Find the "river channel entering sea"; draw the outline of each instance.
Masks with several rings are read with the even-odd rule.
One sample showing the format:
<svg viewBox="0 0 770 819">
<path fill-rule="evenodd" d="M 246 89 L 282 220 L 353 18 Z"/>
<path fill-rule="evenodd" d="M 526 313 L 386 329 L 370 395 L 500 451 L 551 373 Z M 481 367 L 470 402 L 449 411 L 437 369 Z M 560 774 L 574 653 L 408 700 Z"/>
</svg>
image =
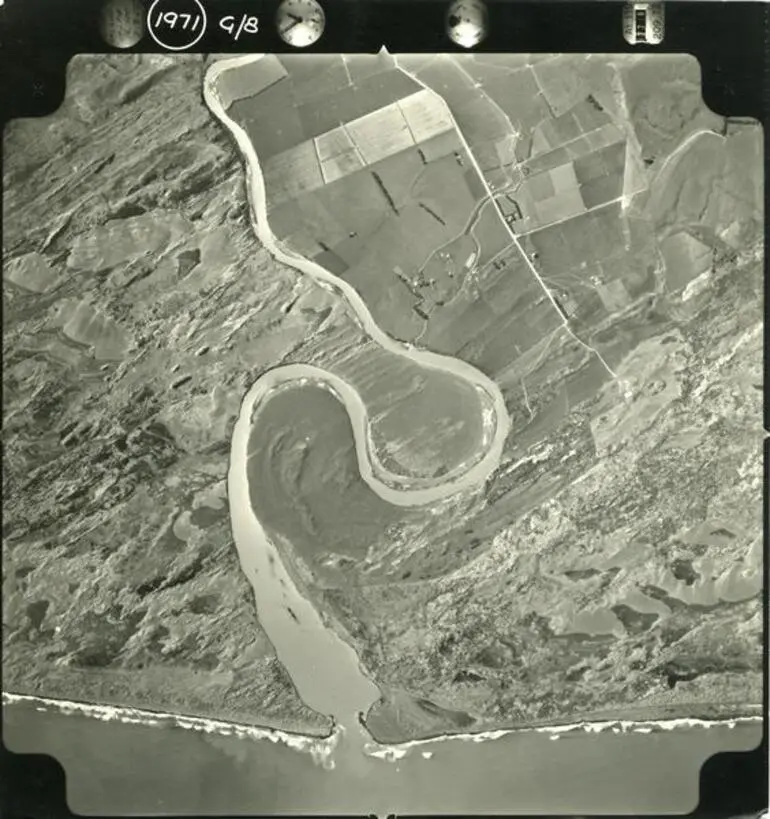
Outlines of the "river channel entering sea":
<svg viewBox="0 0 770 819">
<path fill-rule="evenodd" d="M 754 749 L 763 736 L 759 719 L 708 724 L 684 720 L 667 723 L 586 725 L 563 729 L 531 729 L 475 736 L 453 735 L 400 746 L 377 745 L 359 720 L 381 695 L 352 648 L 300 588 L 252 508 L 249 483 L 250 437 L 258 427 L 258 411 L 275 390 L 311 383 L 332 391 L 350 416 L 362 478 L 386 501 L 399 505 L 426 504 L 478 483 L 495 467 L 510 424 L 499 390 L 461 362 L 404 348 L 398 352 L 430 366 L 444 368 L 469 379 L 490 398 L 497 411 L 478 461 L 434 484 L 388 480 L 373 454 L 365 406 L 349 384 L 317 368 L 299 364 L 268 371 L 255 383 L 244 400 L 233 435 L 228 490 L 233 533 L 243 569 L 254 590 L 259 619 L 304 703 L 335 720 L 334 736 L 329 740 L 291 739 L 279 734 L 233 735 L 203 720 L 185 725 L 171 718 L 160 724 L 150 716 L 128 722 L 118 708 L 96 719 L 84 709 L 63 710 L 35 699 L 5 698 L 3 710 L 4 740 L 13 751 L 50 753 L 61 762 L 67 775 L 67 799 L 77 813 L 108 815 L 145 814 L 368 813 L 611 813 L 688 812 L 698 803 L 698 772 L 705 759 L 718 751 Z M 255 226 L 262 242 L 282 261 L 321 278 L 317 265 L 281 253 L 266 224 L 264 187 L 253 150 L 219 104 L 213 87 L 222 65 L 213 65 L 203 93 L 210 108 L 235 136 L 247 161 Z M 380 332 L 361 311 L 361 323 L 375 337 Z M 358 311 L 355 294 L 344 294 Z"/>
</svg>

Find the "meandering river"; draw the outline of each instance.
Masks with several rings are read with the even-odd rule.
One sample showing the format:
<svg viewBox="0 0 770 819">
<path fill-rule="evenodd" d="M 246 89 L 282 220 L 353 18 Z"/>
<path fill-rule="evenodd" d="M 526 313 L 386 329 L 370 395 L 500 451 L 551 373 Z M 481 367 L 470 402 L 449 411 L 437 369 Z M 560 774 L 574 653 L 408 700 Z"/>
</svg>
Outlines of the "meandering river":
<svg viewBox="0 0 770 819">
<path fill-rule="evenodd" d="M 301 590 L 253 510 L 249 490 L 249 437 L 259 429 L 259 412 L 277 391 L 309 383 L 331 390 L 350 416 L 360 474 L 373 491 L 390 503 L 402 506 L 428 504 L 481 483 L 497 465 L 511 424 L 498 386 L 466 363 L 397 343 L 380 330 L 357 292 L 318 265 L 279 246 L 266 220 L 266 193 L 259 163 L 246 132 L 227 116 L 216 92 L 222 74 L 259 57 L 224 59 L 208 68 L 203 95 L 210 109 L 232 134 L 245 158 L 254 231 L 275 257 L 344 297 L 370 336 L 388 349 L 429 368 L 438 368 L 471 382 L 495 409 L 485 421 L 486 433 L 476 460 L 459 466 L 438 481 L 409 479 L 389 473 L 376 458 L 366 407 L 357 392 L 343 380 L 315 366 L 296 364 L 265 372 L 245 396 L 232 440 L 228 490 L 233 533 L 243 570 L 253 588 L 260 621 L 306 705 L 335 719 L 334 737 L 324 741 L 250 732 L 228 736 L 224 727 L 202 720 L 166 720 L 107 709 L 98 720 L 83 707 L 65 715 L 55 705 L 19 698 L 4 700 L 4 736 L 12 750 L 49 752 L 62 762 L 68 775 L 70 807 L 83 814 L 174 813 L 229 814 L 271 812 L 525 813 L 642 813 L 691 811 L 697 798 L 697 773 L 703 761 L 718 750 L 749 750 L 761 740 L 761 722 L 752 719 L 712 725 L 691 721 L 649 724 L 615 723 L 449 737 L 389 747 L 376 744 L 358 719 L 379 698 L 379 690 L 361 666 L 354 650 Z"/>
<path fill-rule="evenodd" d="M 494 409 L 486 415 L 479 455 L 470 464 L 462 464 L 437 480 L 405 478 L 389 472 L 379 461 L 371 438 L 367 409 L 356 390 L 340 378 L 318 367 L 300 364 L 279 367 L 266 372 L 255 383 L 244 400 L 232 440 L 228 490 L 234 537 L 242 567 L 253 587 L 260 621 L 304 702 L 317 711 L 332 716 L 345 736 L 340 746 L 355 755 L 370 741 L 359 719 L 379 697 L 379 691 L 364 672 L 353 649 L 333 630 L 293 581 L 275 545 L 270 540 L 252 508 L 249 497 L 247 452 L 253 423 L 259 425 L 255 412 L 278 388 L 310 382 L 331 390 L 344 406 L 352 423 L 360 474 L 373 491 L 388 502 L 400 506 L 426 505 L 483 482 L 497 465 L 511 424 L 499 386 L 473 367 L 457 359 L 428 352 L 393 340 L 379 328 L 357 290 L 313 261 L 285 249 L 271 231 L 267 217 L 267 194 L 259 161 L 248 133 L 226 112 L 217 89 L 223 75 L 262 58 L 252 55 L 218 61 L 209 67 L 204 82 L 204 98 L 209 108 L 233 135 L 244 158 L 253 227 L 261 242 L 277 260 L 293 267 L 346 300 L 360 325 L 383 347 L 426 368 L 438 369 L 470 382 Z"/>
</svg>

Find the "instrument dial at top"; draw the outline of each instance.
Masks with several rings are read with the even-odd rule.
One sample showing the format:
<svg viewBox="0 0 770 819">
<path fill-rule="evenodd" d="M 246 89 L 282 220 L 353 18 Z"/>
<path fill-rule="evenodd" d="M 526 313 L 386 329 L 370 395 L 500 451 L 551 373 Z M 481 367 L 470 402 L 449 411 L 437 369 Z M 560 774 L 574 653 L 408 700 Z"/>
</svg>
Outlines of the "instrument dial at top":
<svg viewBox="0 0 770 819">
<path fill-rule="evenodd" d="M 284 42 L 295 47 L 306 47 L 318 41 L 324 31 L 325 23 L 325 14 L 317 0 L 283 0 L 278 8 L 276 19 L 279 34 Z"/>
</svg>

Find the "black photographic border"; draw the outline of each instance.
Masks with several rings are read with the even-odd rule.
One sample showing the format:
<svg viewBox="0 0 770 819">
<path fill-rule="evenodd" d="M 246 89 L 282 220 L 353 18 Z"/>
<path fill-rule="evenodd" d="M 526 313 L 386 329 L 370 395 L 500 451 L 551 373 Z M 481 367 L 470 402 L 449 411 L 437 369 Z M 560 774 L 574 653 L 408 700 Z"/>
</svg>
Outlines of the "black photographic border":
<svg viewBox="0 0 770 819">
<path fill-rule="evenodd" d="M 765 169 L 770 165 L 770 3 L 705 0 L 680 0 L 666 3 L 666 32 L 662 45 L 629 45 L 622 37 L 621 4 L 615 0 L 526 0 L 488 0 L 490 32 L 475 51 L 541 53 L 689 53 L 701 64 L 704 102 L 713 110 L 725 116 L 756 118 L 765 128 Z M 64 99 L 66 63 L 78 53 L 159 53 L 163 52 L 147 35 L 133 48 L 122 50 L 106 45 L 99 31 L 100 0 L 7 0 L 0 8 L 0 127 L 13 118 L 46 116 L 56 110 Z M 375 52 L 384 46 L 393 53 L 463 52 L 444 33 L 445 2 L 438 0 L 324 0 L 328 28 L 319 42 L 306 51 L 317 53 Z M 700 775 L 700 805 L 690 816 L 714 818 L 761 816 L 768 808 L 768 674 L 763 683 L 763 741 L 754 751 L 718 753 L 706 761 Z M 0 742 L 0 816 L 12 819 L 75 817 L 66 804 L 64 770 L 52 756 L 13 754 Z M 244 12 L 272 17 L 278 0 L 209 0 L 204 4 L 234 14 Z M 211 29 L 191 53 L 244 53 L 243 43 L 236 45 Z M 764 551 L 769 521 L 770 438 L 765 440 Z M 259 52 L 291 52 L 272 30 L 258 40 Z M 768 654 L 768 560 L 764 560 L 764 649 L 766 666 Z M 765 391 L 768 383 L 770 331 L 765 323 Z M 770 187 L 765 183 L 765 215 L 770 214 Z M 770 410 L 765 400 L 764 428 L 770 432 Z M 768 278 L 767 234 L 765 238 L 765 288 Z"/>
</svg>

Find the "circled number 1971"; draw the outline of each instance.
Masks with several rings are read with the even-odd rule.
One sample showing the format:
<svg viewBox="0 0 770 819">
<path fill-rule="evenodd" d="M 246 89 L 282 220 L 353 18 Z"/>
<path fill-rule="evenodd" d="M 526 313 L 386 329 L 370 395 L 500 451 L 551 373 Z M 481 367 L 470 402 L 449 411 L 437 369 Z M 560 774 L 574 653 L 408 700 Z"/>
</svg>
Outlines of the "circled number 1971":
<svg viewBox="0 0 770 819">
<path fill-rule="evenodd" d="M 194 31 L 202 27 L 202 16 L 168 11 L 166 12 L 160 12 L 157 16 L 154 28 L 159 29 L 163 26 L 165 26 L 172 30 L 178 25 L 183 31 L 187 30 Z"/>
<path fill-rule="evenodd" d="M 176 51 L 189 49 L 199 41 L 205 32 L 207 22 L 205 9 L 198 0 L 155 0 L 150 7 L 147 17 L 148 31 L 157 44 L 165 49 Z"/>
</svg>

